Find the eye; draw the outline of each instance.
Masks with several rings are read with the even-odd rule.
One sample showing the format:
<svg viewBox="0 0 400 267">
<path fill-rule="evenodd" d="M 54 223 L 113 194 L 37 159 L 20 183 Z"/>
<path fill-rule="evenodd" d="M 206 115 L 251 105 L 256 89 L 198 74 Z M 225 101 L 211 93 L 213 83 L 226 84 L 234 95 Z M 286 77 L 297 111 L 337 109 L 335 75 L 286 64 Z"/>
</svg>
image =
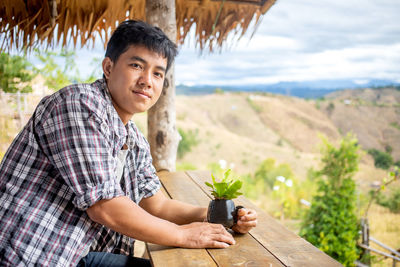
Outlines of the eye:
<svg viewBox="0 0 400 267">
<path fill-rule="evenodd" d="M 142 66 L 136 63 L 133 63 L 129 65 L 136 69 L 142 69 Z"/>
<path fill-rule="evenodd" d="M 160 78 L 163 78 L 164 74 L 160 72 L 155 72 L 154 75 Z"/>
</svg>

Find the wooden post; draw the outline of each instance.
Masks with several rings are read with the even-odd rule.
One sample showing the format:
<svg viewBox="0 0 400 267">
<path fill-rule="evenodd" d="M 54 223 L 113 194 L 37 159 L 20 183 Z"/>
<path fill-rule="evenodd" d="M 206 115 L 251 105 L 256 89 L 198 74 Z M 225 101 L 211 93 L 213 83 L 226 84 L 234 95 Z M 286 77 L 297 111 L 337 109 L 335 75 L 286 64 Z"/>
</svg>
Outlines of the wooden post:
<svg viewBox="0 0 400 267">
<path fill-rule="evenodd" d="M 369 247 L 369 227 L 368 218 L 362 218 L 361 221 L 361 225 L 362 229 L 361 234 L 362 232 L 362 244 L 366 246 L 367 247 Z M 369 249 L 363 249 L 363 253 L 362 253 L 365 258 L 365 262 L 364 263 L 368 264 L 370 267 L 371 262 L 370 253 L 368 250 Z"/>
<path fill-rule="evenodd" d="M 153 164 L 157 171 L 165 170 L 170 171 L 174 171 L 177 152 L 177 148 L 179 143 L 179 135 L 176 128 L 175 93 L 174 69 L 174 65 L 172 65 L 166 76 L 163 91 L 158 101 L 148 112 L 148 138 L 151 148 L 151 152 L 153 159 Z M 172 41 L 176 42 L 176 30 L 177 32 L 175 9 L 175 0 L 146 0 L 146 22 L 161 28 Z"/>
</svg>

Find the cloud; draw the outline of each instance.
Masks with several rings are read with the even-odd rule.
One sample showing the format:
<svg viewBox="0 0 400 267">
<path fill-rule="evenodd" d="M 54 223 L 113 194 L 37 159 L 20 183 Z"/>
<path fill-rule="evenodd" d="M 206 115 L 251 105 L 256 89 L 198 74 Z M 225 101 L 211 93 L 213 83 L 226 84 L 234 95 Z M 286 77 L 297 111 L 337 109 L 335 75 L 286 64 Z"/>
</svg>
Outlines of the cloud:
<svg viewBox="0 0 400 267">
<path fill-rule="evenodd" d="M 244 84 L 269 83 L 283 81 L 301 81 L 323 79 L 367 79 L 380 78 L 396 80 L 400 75 L 400 25 L 397 21 L 400 8 L 397 0 L 354 0 L 320 1 L 310 0 L 282 1 L 277 2 L 263 18 L 259 27 L 253 38 L 249 40 L 250 34 L 247 34 L 229 50 L 225 50 L 220 53 L 199 56 L 192 46 L 184 46 L 177 60 L 176 75 L 178 83 L 211 84 Z"/>
</svg>

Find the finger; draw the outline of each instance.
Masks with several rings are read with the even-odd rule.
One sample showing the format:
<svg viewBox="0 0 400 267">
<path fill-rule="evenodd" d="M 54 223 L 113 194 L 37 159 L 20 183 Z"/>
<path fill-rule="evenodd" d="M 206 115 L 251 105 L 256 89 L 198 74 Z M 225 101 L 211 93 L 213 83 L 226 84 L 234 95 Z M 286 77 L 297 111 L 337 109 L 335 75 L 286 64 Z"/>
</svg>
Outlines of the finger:
<svg viewBox="0 0 400 267">
<path fill-rule="evenodd" d="M 225 248 L 229 247 L 229 244 L 222 242 L 215 241 L 211 241 L 209 245 L 207 245 L 207 248 Z"/>
<path fill-rule="evenodd" d="M 220 242 L 222 242 L 232 245 L 236 243 L 234 239 L 231 235 L 218 234 L 214 234 L 213 236 L 212 234 L 212 240 Z"/>
<path fill-rule="evenodd" d="M 232 227 L 233 228 L 231 229 L 237 233 L 240 233 L 245 234 L 252 228 L 240 227 L 239 225 L 235 225 Z"/>
<path fill-rule="evenodd" d="M 230 233 L 226 230 L 224 226 L 220 224 L 212 224 L 213 233 L 217 233 L 221 234 L 230 235 Z"/>
<path fill-rule="evenodd" d="M 252 220 L 250 221 L 238 221 L 237 225 L 240 227 L 252 228 L 257 226 L 257 220 Z"/>
<path fill-rule="evenodd" d="M 257 218 L 257 213 L 255 211 L 251 210 L 250 209 L 246 215 L 240 217 L 239 220 L 244 221 L 249 221 L 256 220 Z"/>
<path fill-rule="evenodd" d="M 247 214 L 247 209 L 243 208 L 242 208 L 238 210 L 238 215 L 239 217 L 243 216 Z"/>
</svg>

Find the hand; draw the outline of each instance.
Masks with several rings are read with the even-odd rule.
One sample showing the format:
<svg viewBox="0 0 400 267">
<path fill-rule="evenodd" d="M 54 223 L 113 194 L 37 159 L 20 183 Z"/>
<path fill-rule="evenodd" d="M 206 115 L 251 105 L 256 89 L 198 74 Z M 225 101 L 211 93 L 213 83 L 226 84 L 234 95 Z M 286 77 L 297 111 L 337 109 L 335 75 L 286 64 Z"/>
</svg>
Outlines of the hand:
<svg viewBox="0 0 400 267">
<path fill-rule="evenodd" d="M 188 224 L 180 226 L 180 233 L 182 234 L 181 241 L 179 245 L 180 247 L 193 248 L 226 248 L 236 243 L 232 236 L 222 225 L 203 222 L 196 222 L 194 223 Z"/>
<path fill-rule="evenodd" d="M 257 214 L 255 210 L 254 210 L 242 208 L 238 210 L 238 220 L 237 222 L 232 228 L 233 231 L 244 234 L 248 232 L 254 227 L 256 227 L 257 223 Z"/>
</svg>

